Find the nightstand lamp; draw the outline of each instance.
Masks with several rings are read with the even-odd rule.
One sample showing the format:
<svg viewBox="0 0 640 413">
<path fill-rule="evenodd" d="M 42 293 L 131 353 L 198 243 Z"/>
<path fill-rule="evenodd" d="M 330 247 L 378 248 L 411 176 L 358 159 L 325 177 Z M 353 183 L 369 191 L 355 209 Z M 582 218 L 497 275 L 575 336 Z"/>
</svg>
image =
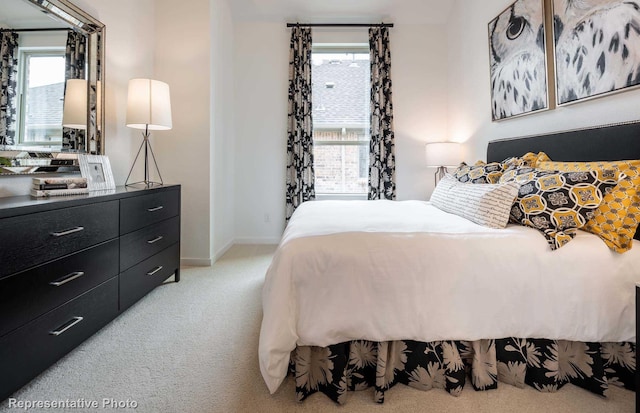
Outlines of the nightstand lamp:
<svg viewBox="0 0 640 413">
<path fill-rule="evenodd" d="M 435 142 L 426 144 L 426 160 L 427 166 L 437 168 L 434 179 L 436 186 L 440 179 L 442 179 L 448 171 L 446 166 L 456 166 L 460 163 L 461 153 L 460 144 L 455 142 Z"/>
</svg>

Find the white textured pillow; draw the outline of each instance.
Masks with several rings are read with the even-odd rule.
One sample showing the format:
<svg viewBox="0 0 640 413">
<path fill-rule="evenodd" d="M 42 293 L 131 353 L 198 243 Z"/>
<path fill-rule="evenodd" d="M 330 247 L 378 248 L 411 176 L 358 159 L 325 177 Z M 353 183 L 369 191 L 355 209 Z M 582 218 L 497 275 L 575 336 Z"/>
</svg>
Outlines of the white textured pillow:
<svg viewBox="0 0 640 413">
<path fill-rule="evenodd" d="M 514 182 L 502 184 L 475 184 L 461 183 L 454 177 L 447 174 L 437 185 L 430 200 L 433 205 L 446 212 L 460 216 L 480 225 L 495 228 L 503 228 L 507 225 L 511 208 L 518 193 L 520 185 Z"/>
</svg>

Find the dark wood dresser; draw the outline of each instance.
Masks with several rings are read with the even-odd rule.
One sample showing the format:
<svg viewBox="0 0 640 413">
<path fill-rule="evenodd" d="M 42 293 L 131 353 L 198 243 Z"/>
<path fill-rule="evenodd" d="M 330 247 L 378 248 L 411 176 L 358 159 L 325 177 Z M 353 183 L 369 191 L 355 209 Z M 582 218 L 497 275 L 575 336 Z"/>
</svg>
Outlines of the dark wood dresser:
<svg viewBox="0 0 640 413">
<path fill-rule="evenodd" d="M 6 398 L 108 323 L 154 288 L 172 275 L 179 281 L 180 244 L 180 185 L 167 185 L 150 189 L 124 188 L 81 196 L 36 199 L 28 196 L 0 198 L 0 372 L 0 401 Z"/>
</svg>

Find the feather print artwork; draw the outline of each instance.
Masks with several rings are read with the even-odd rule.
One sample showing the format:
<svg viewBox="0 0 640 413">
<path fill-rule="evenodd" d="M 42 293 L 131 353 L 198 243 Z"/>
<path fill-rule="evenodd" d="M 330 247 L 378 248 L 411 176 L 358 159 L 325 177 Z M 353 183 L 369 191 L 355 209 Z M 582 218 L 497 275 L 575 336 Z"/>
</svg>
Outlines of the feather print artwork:
<svg viewBox="0 0 640 413">
<path fill-rule="evenodd" d="M 492 100 L 492 117 L 494 121 L 547 108 L 547 91 L 544 18 L 542 0 L 518 0 L 492 21 L 489 24 L 490 63 Z"/>
<path fill-rule="evenodd" d="M 558 103 L 562 104 L 615 91 L 640 84 L 640 1 L 582 0 L 554 0 L 554 33 Z"/>
</svg>

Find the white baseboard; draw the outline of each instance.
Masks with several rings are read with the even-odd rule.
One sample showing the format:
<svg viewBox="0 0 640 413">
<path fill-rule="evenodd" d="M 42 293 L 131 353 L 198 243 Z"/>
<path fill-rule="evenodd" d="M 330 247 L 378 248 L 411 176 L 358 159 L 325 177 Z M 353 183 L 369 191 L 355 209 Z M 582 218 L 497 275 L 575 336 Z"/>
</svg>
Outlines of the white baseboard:
<svg viewBox="0 0 640 413">
<path fill-rule="evenodd" d="M 221 258 L 234 244 L 235 243 L 234 240 L 231 240 L 224 246 L 215 253 L 214 258 L 214 262 Z"/>
<path fill-rule="evenodd" d="M 207 267 L 209 267 L 213 265 L 213 260 L 209 259 L 186 258 L 185 258 L 181 258 L 180 263 L 181 261 L 181 267 L 184 266 Z"/>
<path fill-rule="evenodd" d="M 189 258 L 181 258 L 181 266 L 207 267 L 211 266 L 227 252 L 234 244 L 243 245 L 279 245 L 281 238 L 274 238 L 266 237 L 262 238 L 252 238 L 248 237 L 246 238 L 237 238 L 230 241 L 216 252 L 213 259 Z"/>
<path fill-rule="evenodd" d="M 250 244 L 267 245 L 276 245 L 280 243 L 281 239 L 280 237 L 274 237 L 254 238 L 249 237 L 247 238 L 236 238 L 234 243 L 244 245 Z"/>
</svg>

